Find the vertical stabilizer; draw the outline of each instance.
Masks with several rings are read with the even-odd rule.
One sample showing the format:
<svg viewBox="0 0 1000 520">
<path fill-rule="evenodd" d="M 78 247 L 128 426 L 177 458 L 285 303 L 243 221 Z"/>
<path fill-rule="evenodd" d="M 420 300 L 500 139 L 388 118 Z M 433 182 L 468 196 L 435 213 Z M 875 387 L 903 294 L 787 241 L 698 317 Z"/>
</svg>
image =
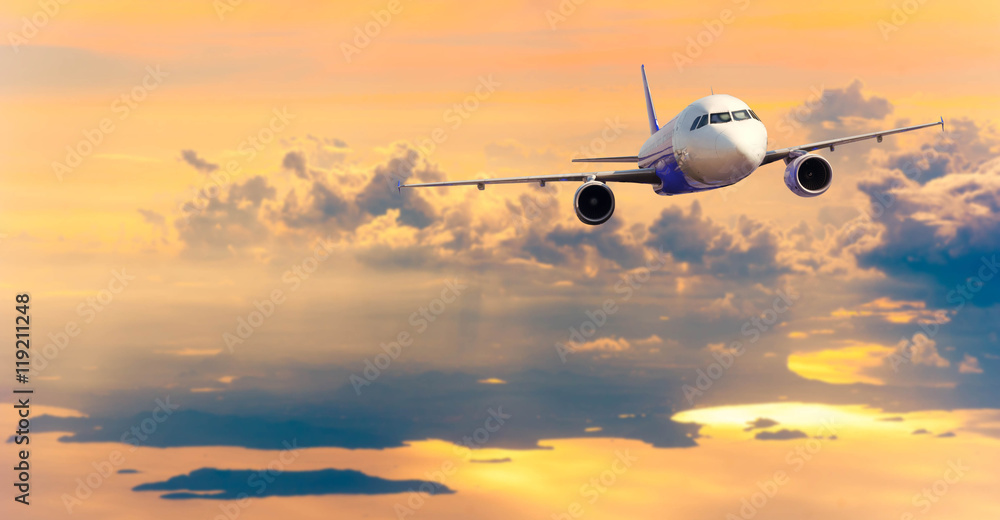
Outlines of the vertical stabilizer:
<svg viewBox="0 0 1000 520">
<path fill-rule="evenodd" d="M 655 112 L 651 98 L 645 71 L 643 64 L 641 67 L 644 91 L 647 112 L 650 128 L 651 135 L 656 133 L 659 129 L 658 123 L 656 117 Z"/>
</svg>

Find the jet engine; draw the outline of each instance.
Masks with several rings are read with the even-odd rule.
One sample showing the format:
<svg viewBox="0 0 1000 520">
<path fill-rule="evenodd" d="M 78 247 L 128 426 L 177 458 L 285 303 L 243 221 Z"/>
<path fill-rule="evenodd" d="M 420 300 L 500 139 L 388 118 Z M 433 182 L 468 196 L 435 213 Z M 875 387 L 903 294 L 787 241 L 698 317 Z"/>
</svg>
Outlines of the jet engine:
<svg viewBox="0 0 1000 520">
<path fill-rule="evenodd" d="M 583 223 L 590 225 L 599 225 L 611 218 L 615 208 L 615 199 L 612 191 L 605 183 L 597 181 L 589 181 L 580 186 L 574 197 L 574 207 L 578 217 Z"/>
<path fill-rule="evenodd" d="M 832 168 L 829 162 L 822 156 L 811 154 L 803 154 L 789 161 L 785 170 L 784 179 L 786 185 L 792 192 L 801 197 L 812 197 L 820 195 L 829 189 L 832 182 Z"/>
</svg>

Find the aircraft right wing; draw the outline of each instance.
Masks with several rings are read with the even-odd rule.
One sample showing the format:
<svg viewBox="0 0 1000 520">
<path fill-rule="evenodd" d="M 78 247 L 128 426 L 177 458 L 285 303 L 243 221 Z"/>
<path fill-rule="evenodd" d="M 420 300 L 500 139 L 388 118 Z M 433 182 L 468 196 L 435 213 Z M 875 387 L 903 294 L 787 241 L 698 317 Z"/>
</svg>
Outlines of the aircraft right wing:
<svg viewBox="0 0 1000 520">
<path fill-rule="evenodd" d="M 852 143 L 873 138 L 877 138 L 878 142 L 881 142 L 883 136 L 895 134 L 940 125 L 944 129 L 943 116 L 940 121 L 936 122 L 869 133 L 865 134 L 813 143 L 771 151 L 767 151 L 760 166 L 779 160 L 787 158 L 791 153 L 797 151 L 808 152 L 826 148 L 833 150 L 835 146 Z"/>
</svg>

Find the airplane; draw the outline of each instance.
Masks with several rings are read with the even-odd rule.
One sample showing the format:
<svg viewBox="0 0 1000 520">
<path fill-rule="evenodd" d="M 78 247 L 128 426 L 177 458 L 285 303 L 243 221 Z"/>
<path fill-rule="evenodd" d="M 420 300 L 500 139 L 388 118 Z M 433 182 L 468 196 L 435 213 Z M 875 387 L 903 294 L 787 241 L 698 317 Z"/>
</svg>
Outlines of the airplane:
<svg viewBox="0 0 1000 520">
<path fill-rule="evenodd" d="M 434 187 L 476 185 L 482 191 L 487 184 L 537 183 L 541 186 L 555 181 L 583 181 L 574 196 L 574 209 L 583 224 L 598 225 L 607 222 L 615 211 L 614 195 L 607 182 L 648 183 L 658 195 L 676 195 L 717 189 L 732 185 L 747 177 L 761 166 L 780 160 L 786 163 L 784 178 L 786 186 L 795 194 L 802 197 L 815 197 L 827 191 L 832 183 L 832 167 L 827 159 L 811 152 L 827 148 L 832 152 L 837 146 L 875 138 L 880 144 L 884 136 L 940 125 L 944 131 L 944 117 L 936 122 L 881 131 L 767 151 L 767 131 L 763 122 L 746 103 L 731 95 L 713 94 L 695 101 L 662 126 L 658 123 L 643 64 L 641 70 L 650 135 L 635 156 L 574 159 L 573 162 L 600 163 L 636 163 L 638 168 L 623 170 L 408 184 L 397 181 L 397 188 Z"/>
</svg>

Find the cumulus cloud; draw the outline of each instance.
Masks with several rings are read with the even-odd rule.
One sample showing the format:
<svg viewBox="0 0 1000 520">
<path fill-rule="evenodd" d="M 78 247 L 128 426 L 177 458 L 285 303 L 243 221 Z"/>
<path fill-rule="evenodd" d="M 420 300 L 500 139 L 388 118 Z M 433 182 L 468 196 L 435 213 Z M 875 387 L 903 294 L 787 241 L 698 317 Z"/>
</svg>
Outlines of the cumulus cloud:
<svg viewBox="0 0 1000 520">
<path fill-rule="evenodd" d="M 210 173 L 218 169 L 218 165 L 210 162 L 198 156 L 198 154 L 193 150 L 188 149 L 186 150 L 182 150 L 181 155 L 184 161 L 202 173 Z"/>
<path fill-rule="evenodd" d="M 177 220 L 176 225 L 181 239 L 185 244 L 187 253 L 197 256 L 208 257 L 225 256 L 260 243 L 268 236 L 268 228 L 260 218 L 261 208 L 265 200 L 271 200 L 275 197 L 276 191 L 263 176 L 253 177 L 242 183 L 234 184 L 217 197 L 211 199 L 188 202 L 184 207 L 185 217 Z"/>
<path fill-rule="evenodd" d="M 284 157 L 282 163 L 282 167 L 295 173 L 299 178 L 306 179 L 308 178 L 306 160 L 303 152 L 297 151 L 290 151 Z"/>
<path fill-rule="evenodd" d="M 668 253 L 677 261 L 689 263 L 694 271 L 725 279 L 748 279 L 765 280 L 790 271 L 778 258 L 779 238 L 776 232 L 764 224 L 741 215 L 731 230 L 715 224 L 711 219 L 703 216 L 700 204 L 696 200 L 687 214 L 677 207 L 664 209 L 648 231 L 650 236 L 647 245 Z"/>
<path fill-rule="evenodd" d="M 963 359 L 959 365 L 959 372 L 965 374 L 981 374 L 983 371 L 977 358 L 968 354 L 965 354 Z"/>
<path fill-rule="evenodd" d="M 950 366 L 950 362 L 946 359 L 940 356 L 936 346 L 936 342 L 922 333 L 918 333 L 913 336 L 911 341 L 905 340 L 901 340 L 893 354 L 907 359 L 915 365 L 923 365 L 942 368 Z"/>
<path fill-rule="evenodd" d="M 860 188 L 880 210 L 882 215 L 876 222 L 880 230 L 878 241 L 856 255 L 860 266 L 876 268 L 892 276 L 919 282 L 932 282 L 930 294 L 936 304 L 959 309 L 966 305 L 989 306 L 1000 301 L 1000 285 L 994 279 L 1000 271 L 996 251 L 1000 250 L 1000 160 L 992 160 L 974 172 L 949 174 L 921 184 L 911 180 L 896 172 L 858 184 Z"/>
<path fill-rule="evenodd" d="M 848 117 L 859 117 L 869 119 L 883 119 L 893 111 L 893 106 L 887 99 L 876 96 L 865 96 L 862 91 L 864 86 L 860 80 L 856 79 L 845 88 L 830 88 L 824 89 L 818 103 L 811 113 L 812 117 L 818 121 L 828 121 L 839 122 Z"/>
</svg>

